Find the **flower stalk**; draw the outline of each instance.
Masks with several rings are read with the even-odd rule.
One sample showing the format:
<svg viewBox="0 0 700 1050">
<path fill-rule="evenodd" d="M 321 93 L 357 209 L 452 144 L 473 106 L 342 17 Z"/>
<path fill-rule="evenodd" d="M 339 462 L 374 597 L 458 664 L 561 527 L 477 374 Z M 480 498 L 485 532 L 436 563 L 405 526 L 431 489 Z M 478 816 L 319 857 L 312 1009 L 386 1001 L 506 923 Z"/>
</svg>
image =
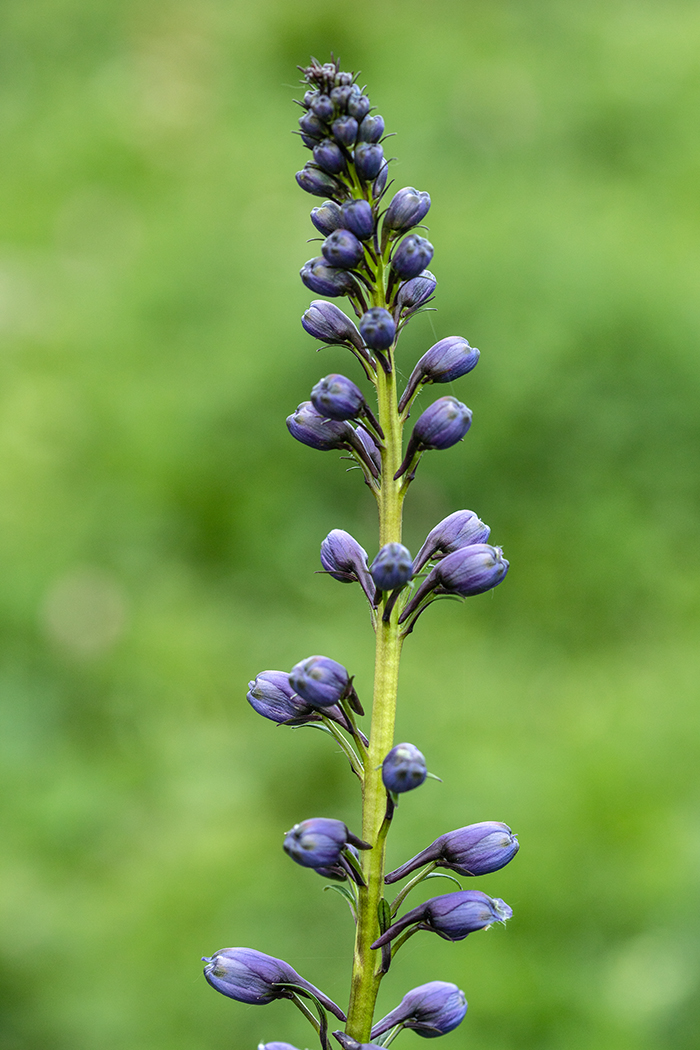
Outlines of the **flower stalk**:
<svg viewBox="0 0 700 1050">
<path fill-rule="evenodd" d="M 379 551 L 370 566 L 365 549 L 346 531 L 334 528 L 320 546 L 322 570 L 339 583 L 358 583 L 367 600 L 375 636 L 374 682 L 369 740 L 358 723 L 365 712 L 350 672 L 334 658 L 316 655 L 300 660 L 289 673 L 264 670 L 249 685 L 248 701 L 257 713 L 281 725 L 315 725 L 333 736 L 362 786 L 361 838 L 354 835 L 343 822 L 324 816 L 304 819 L 287 832 L 283 848 L 297 864 L 335 882 L 333 887 L 347 900 L 356 928 L 347 1014 L 282 961 L 250 949 L 222 949 L 207 961 L 206 980 L 225 995 L 253 1005 L 290 997 L 311 1023 L 324 1050 L 329 1050 L 327 1011 L 345 1022 L 345 1031 L 332 1034 L 343 1050 L 389 1045 L 405 1027 L 431 1038 L 449 1032 L 462 1022 L 468 1008 L 463 991 L 449 981 L 431 981 L 408 992 L 399 1005 L 378 1023 L 373 1020 L 379 985 L 400 945 L 421 929 L 453 942 L 512 916 L 509 906 L 476 890 L 451 891 L 399 916 L 398 911 L 411 890 L 443 867 L 471 876 L 501 869 L 518 851 L 517 839 L 505 824 L 487 821 L 446 834 L 389 874 L 385 873 L 386 843 L 400 795 L 421 786 L 429 775 L 422 752 L 410 742 L 394 746 L 401 650 L 421 614 L 439 598 L 464 599 L 496 587 L 509 571 L 501 550 L 486 543 L 490 531 L 472 510 L 456 511 L 433 528 L 415 560 L 401 542 L 403 503 L 425 451 L 449 449 L 464 438 L 471 425 L 472 411 L 451 395 L 436 400 L 417 419 L 404 449 L 404 431 L 413 401 L 427 385 L 456 381 L 474 368 L 480 355 L 463 337 L 446 336 L 424 354 L 401 392 L 396 377 L 406 372 L 405 361 L 397 369 L 397 344 L 402 329 L 432 298 L 437 281 L 427 268 L 435 251 L 429 241 L 415 232 L 430 209 L 430 195 L 409 186 L 399 190 L 385 208 L 389 166 L 383 151 L 384 122 L 351 74 L 341 71 L 337 61 L 302 68 L 305 89 L 299 135 L 313 157 L 295 177 L 301 189 L 327 200 L 311 212 L 311 222 L 324 237 L 319 256 L 304 263 L 299 276 L 310 291 L 329 298 L 347 297 L 358 324 L 327 299 L 315 299 L 301 318 L 304 329 L 316 339 L 346 347 L 375 391 L 376 411 L 353 380 L 335 372 L 321 379 L 286 422 L 292 436 L 315 451 L 344 451 L 359 466 L 379 508 Z M 384 887 L 411 873 L 412 877 L 390 905 Z M 317 1019 L 302 999 L 309 999 L 320 1015 Z"/>
</svg>

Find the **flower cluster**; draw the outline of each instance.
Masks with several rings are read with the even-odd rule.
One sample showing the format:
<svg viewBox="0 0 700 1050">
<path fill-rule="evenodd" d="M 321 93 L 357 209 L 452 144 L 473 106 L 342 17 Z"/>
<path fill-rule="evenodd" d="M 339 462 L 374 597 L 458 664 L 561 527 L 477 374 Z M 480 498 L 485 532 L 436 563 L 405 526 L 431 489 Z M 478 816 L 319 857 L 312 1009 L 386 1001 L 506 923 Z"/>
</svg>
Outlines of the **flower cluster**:
<svg viewBox="0 0 700 1050">
<path fill-rule="evenodd" d="M 291 1000 L 314 1026 L 323 1050 L 330 1050 L 329 1013 L 346 1025 L 331 1035 L 344 1050 L 372 1050 L 389 1045 L 403 1028 L 433 1039 L 460 1025 L 468 1009 L 464 993 L 452 982 L 434 980 L 408 991 L 399 1004 L 377 1023 L 372 1019 L 379 984 L 404 942 L 424 930 L 454 943 L 512 917 L 510 905 L 477 889 L 461 889 L 436 896 L 401 914 L 402 905 L 413 888 L 441 868 L 468 878 L 496 872 L 512 860 L 520 846 L 507 824 L 488 820 L 447 832 L 387 875 L 384 868 L 385 843 L 401 796 L 421 786 L 430 776 L 424 756 L 414 743 L 394 743 L 399 658 L 403 644 L 424 611 L 441 597 L 468 598 L 496 588 L 510 568 L 500 547 L 489 544 L 490 530 L 472 510 L 456 510 L 433 527 L 414 558 L 400 540 L 403 502 L 425 451 L 449 449 L 464 439 L 472 424 L 472 411 L 452 394 L 436 398 L 416 419 L 404 448 L 403 433 L 416 398 L 430 385 L 452 383 L 474 370 L 480 354 L 463 336 L 445 336 L 428 349 L 413 368 L 402 392 L 398 390 L 397 347 L 404 326 L 433 299 L 437 281 L 429 269 L 435 249 L 420 230 L 432 204 L 428 193 L 409 186 L 392 193 L 383 143 L 385 124 L 352 74 L 341 70 L 337 60 L 302 68 L 304 89 L 298 133 L 312 156 L 296 176 L 299 187 L 324 201 L 311 209 L 311 221 L 322 240 L 319 254 L 301 266 L 301 281 L 316 296 L 302 316 L 303 329 L 322 344 L 347 348 L 376 399 L 376 407 L 355 380 L 335 372 L 322 377 L 286 421 L 290 433 L 298 442 L 320 451 L 342 450 L 359 467 L 379 509 L 380 541 L 373 559 L 346 530 L 334 528 L 320 544 L 321 571 L 340 583 L 357 583 L 366 599 L 376 639 L 375 682 L 369 738 L 358 723 L 365 712 L 351 674 L 341 662 L 324 655 L 306 656 L 288 671 L 263 670 L 249 684 L 248 701 L 256 712 L 275 723 L 294 727 L 312 725 L 334 736 L 363 787 L 361 838 L 339 819 L 323 815 L 300 821 L 284 834 L 283 849 L 292 860 L 329 880 L 347 902 L 356 925 L 352 988 L 347 1014 L 285 962 L 249 948 L 222 949 L 206 960 L 205 979 L 222 994 L 247 1004 L 264 1004 L 280 998 Z M 387 887 L 411 875 L 392 902 L 384 896 Z M 260 1043 L 259 1050 L 296 1050 L 287 1042 Z M 347 297 L 354 320 L 328 298 Z"/>
</svg>

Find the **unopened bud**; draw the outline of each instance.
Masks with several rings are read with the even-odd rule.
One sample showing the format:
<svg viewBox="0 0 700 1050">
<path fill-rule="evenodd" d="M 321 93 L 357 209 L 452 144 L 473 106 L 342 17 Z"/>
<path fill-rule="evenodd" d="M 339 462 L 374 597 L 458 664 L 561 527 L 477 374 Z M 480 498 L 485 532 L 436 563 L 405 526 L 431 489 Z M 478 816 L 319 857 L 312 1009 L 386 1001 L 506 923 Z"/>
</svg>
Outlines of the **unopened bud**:
<svg viewBox="0 0 700 1050">
<path fill-rule="evenodd" d="M 337 662 L 325 656 L 315 655 L 297 663 L 289 674 L 290 685 L 298 694 L 312 706 L 320 709 L 336 704 L 352 692 L 352 681 L 345 667 Z"/>
<path fill-rule="evenodd" d="M 421 222 L 429 210 L 431 202 L 428 192 L 418 191 L 412 187 L 407 187 L 398 191 L 392 200 L 384 217 L 384 228 L 399 233 L 404 232 Z"/>
<path fill-rule="evenodd" d="M 476 876 L 491 873 L 501 869 L 511 861 L 519 849 L 518 839 L 507 825 L 500 822 L 488 821 L 470 825 L 442 835 L 410 860 L 385 876 L 385 883 L 393 884 L 428 863 L 434 863 L 464 876 Z"/>
<path fill-rule="evenodd" d="M 313 337 L 329 344 L 340 344 L 349 343 L 359 349 L 363 348 L 364 344 L 357 327 L 350 318 L 334 304 L 321 300 L 314 300 L 302 316 L 302 326 Z"/>
<path fill-rule="evenodd" d="M 404 586 L 412 579 L 413 567 L 411 555 L 407 548 L 401 544 L 396 542 L 383 545 L 370 567 L 370 572 L 378 591 L 390 591 Z"/>
<path fill-rule="evenodd" d="M 438 896 L 427 901 L 408 912 L 388 928 L 371 946 L 374 950 L 388 943 L 410 926 L 415 926 L 419 929 L 435 932 L 444 939 L 454 942 L 465 939 L 470 933 L 489 928 L 497 922 L 504 923 L 512 917 L 512 909 L 500 898 L 492 898 L 479 890 L 466 890 Z"/>
<path fill-rule="evenodd" d="M 430 532 L 414 561 L 414 573 L 418 573 L 428 561 L 441 558 L 455 551 L 467 546 L 486 543 L 490 534 L 490 528 L 482 522 L 474 512 L 469 510 L 462 510 L 454 512 L 436 525 Z"/>
<path fill-rule="evenodd" d="M 460 1024 L 467 1012 L 467 1002 L 464 994 L 455 984 L 439 981 L 433 981 L 413 989 L 407 993 L 397 1007 L 372 1027 L 371 1034 L 373 1039 L 398 1025 L 410 1029 L 425 1037 L 436 1037 L 450 1032 Z"/>
<path fill-rule="evenodd" d="M 396 333 L 396 326 L 393 318 L 387 309 L 379 307 L 373 307 L 366 312 L 360 321 L 360 332 L 367 346 L 375 350 L 382 351 L 388 349 L 393 343 Z"/>
<path fill-rule="evenodd" d="M 480 354 L 479 350 L 471 347 L 465 338 L 453 336 L 441 340 L 430 348 L 417 363 L 410 377 L 399 406 L 401 411 L 407 405 L 420 385 L 427 383 L 446 383 L 461 377 L 471 371 L 477 364 Z"/>
<path fill-rule="evenodd" d="M 346 201 L 341 210 L 342 226 L 350 231 L 361 240 L 365 240 L 372 236 L 374 229 L 374 218 L 371 206 L 363 199 Z"/>
<path fill-rule="evenodd" d="M 434 249 L 431 243 L 426 239 L 412 233 L 400 243 L 392 255 L 391 266 L 395 273 L 404 280 L 409 280 L 418 276 L 430 263 L 433 257 Z"/>
<path fill-rule="evenodd" d="M 354 163 L 359 176 L 363 181 L 373 181 L 377 176 L 384 161 L 384 153 L 381 144 L 360 141 L 354 151 Z"/>
<path fill-rule="evenodd" d="M 423 784 L 427 776 L 427 769 L 424 756 L 415 745 L 408 743 L 402 743 L 394 746 L 386 756 L 382 764 L 382 780 L 387 790 L 396 793 L 401 793 L 414 789 Z"/>
<path fill-rule="evenodd" d="M 361 243 L 353 233 L 346 229 L 338 229 L 327 237 L 322 246 L 323 256 L 329 265 L 346 270 L 355 268 L 364 256 L 364 250 Z"/>
</svg>

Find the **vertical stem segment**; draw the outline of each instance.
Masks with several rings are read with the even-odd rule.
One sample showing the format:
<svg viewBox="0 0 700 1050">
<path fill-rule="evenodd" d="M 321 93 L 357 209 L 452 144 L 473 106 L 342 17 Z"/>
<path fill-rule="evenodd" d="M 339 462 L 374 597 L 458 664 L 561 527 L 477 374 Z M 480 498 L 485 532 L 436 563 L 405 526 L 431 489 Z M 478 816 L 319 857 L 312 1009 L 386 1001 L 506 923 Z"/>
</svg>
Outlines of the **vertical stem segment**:
<svg viewBox="0 0 700 1050">
<path fill-rule="evenodd" d="M 398 608 L 394 607 L 387 623 L 383 621 L 380 607 L 376 628 L 375 674 L 371 734 L 363 781 L 363 838 L 374 846 L 363 856 L 363 869 L 367 885 L 359 891 L 357 932 L 354 955 L 351 993 L 346 1031 L 360 1042 L 369 1042 L 375 1003 L 381 979 L 378 970 L 381 964 L 380 954 L 369 947 L 379 934 L 377 908 L 383 892 L 385 841 L 389 825 L 386 820 L 386 792 L 381 779 L 381 763 L 393 744 L 400 653 L 402 642 L 398 624 Z M 402 458 L 402 425 L 398 413 L 393 355 L 389 355 L 393 370 L 388 375 L 379 369 L 377 380 L 379 420 L 385 434 L 385 446 L 382 456 L 382 484 L 378 495 L 380 546 L 401 540 L 403 494 L 401 483 L 393 480 Z"/>
</svg>

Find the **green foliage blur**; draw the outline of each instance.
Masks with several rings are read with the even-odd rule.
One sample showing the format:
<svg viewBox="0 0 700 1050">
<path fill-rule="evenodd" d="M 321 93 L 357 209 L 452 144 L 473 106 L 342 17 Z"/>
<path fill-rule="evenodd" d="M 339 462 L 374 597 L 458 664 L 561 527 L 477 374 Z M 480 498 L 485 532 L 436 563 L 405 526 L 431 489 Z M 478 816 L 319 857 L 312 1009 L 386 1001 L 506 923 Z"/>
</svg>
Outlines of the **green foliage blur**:
<svg viewBox="0 0 700 1050">
<path fill-rule="evenodd" d="M 4 1050 L 246 1050 L 273 1038 L 311 1048 L 315 1037 L 289 1003 L 249 1008 L 216 995 L 202 980 L 200 957 L 228 945 L 248 945 L 284 959 L 340 1002 L 346 1003 L 353 931 L 343 901 L 281 853 L 282 832 L 307 816 L 337 816 L 359 829 L 357 788 L 342 758 L 322 734 L 274 727 L 245 704 L 246 681 L 319 651 L 345 663 L 368 698 L 374 650 L 361 592 L 316 574 L 319 542 L 331 527 L 349 528 L 373 556 L 378 542 L 372 497 L 334 453 L 318 454 L 290 440 L 283 421 L 323 373 L 360 371 L 342 350 L 316 351 L 298 321 L 309 300 L 297 270 L 316 250 L 306 197 L 292 178 L 308 156 L 290 130 L 296 126 L 297 64 L 334 52 L 362 76 L 388 125 L 395 183 L 429 190 L 438 312 L 420 316 L 401 338 L 404 374 L 435 339 L 461 333 L 483 351 L 478 370 L 447 389 L 475 411 L 465 444 L 424 458 L 407 505 L 405 541 L 415 551 L 429 528 L 451 510 L 469 506 L 488 522 L 512 565 L 505 585 L 462 606 L 443 602 L 427 613 L 405 647 L 397 738 L 416 742 L 441 778 L 402 800 L 388 848 L 392 867 L 445 831 L 480 819 L 506 820 L 523 846 L 512 866 L 477 883 L 514 907 L 512 923 L 454 946 L 422 933 L 404 948 L 382 988 L 380 1011 L 391 1009 L 408 988 L 435 978 L 459 982 L 471 1004 L 463 1026 L 444 1039 L 445 1050 L 692 1050 L 698 1031 L 700 820 L 698 718 L 700 343 L 700 8 L 690 0 L 356 0 L 347 7 L 310 0 L 5 0 L 0 11 L 0 335 L 0 459 L 2 856 L 0 874 Z"/>
</svg>

